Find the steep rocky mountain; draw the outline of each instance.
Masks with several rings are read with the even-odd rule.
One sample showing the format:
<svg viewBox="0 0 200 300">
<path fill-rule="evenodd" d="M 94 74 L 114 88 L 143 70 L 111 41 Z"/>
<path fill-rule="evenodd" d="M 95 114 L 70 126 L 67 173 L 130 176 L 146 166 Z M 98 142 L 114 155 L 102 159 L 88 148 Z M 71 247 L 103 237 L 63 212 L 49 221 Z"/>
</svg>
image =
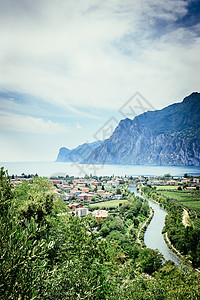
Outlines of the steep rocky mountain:
<svg viewBox="0 0 200 300">
<path fill-rule="evenodd" d="M 189 165 L 200 166 L 200 93 L 193 93 L 187 97 L 180 103 L 176 103 L 161 110 L 147 112 L 134 118 L 133 120 L 127 119 L 121 121 L 109 139 L 105 141 L 102 145 L 92 151 L 88 158 L 84 161 L 85 163 L 108 164 L 139 164 L 162 165 Z"/>
<path fill-rule="evenodd" d="M 200 166 L 200 93 L 193 93 L 181 102 L 173 104 L 161 110 L 153 111 L 149 111 L 138 116 L 132 120 L 127 118 L 121 121 L 109 139 L 99 142 L 95 142 L 91 144 L 84 144 L 72 150 L 65 148 L 60 149 L 57 161 L 75 161 L 92 164 L 117 164 L 174 165 L 187 165 Z"/>
<path fill-rule="evenodd" d="M 102 141 L 95 141 L 97 142 L 89 143 L 85 143 L 71 150 L 68 150 L 70 149 L 64 147 L 60 148 L 56 161 L 59 162 L 81 162 L 90 155 L 93 150 L 101 145 Z"/>
</svg>

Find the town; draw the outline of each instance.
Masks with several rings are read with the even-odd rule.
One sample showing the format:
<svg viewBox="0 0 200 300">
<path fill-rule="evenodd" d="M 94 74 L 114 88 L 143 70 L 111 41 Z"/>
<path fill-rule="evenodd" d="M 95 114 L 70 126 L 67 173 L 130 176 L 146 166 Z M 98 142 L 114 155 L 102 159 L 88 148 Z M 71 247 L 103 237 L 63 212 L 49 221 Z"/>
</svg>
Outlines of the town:
<svg viewBox="0 0 200 300">
<path fill-rule="evenodd" d="M 60 198 L 66 203 L 66 211 L 59 214 L 61 216 L 69 213 L 73 213 L 80 217 L 87 216 L 90 212 L 96 219 L 100 219 L 104 220 L 109 214 L 109 210 L 127 201 L 131 201 L 132 197 L 129 188 L 131 186 L 142 187 L 146 185 L 161 189 L 162 186 L 168 189 L 173 187 L 180 191 L 192 191 L 199 190 L 200 184 L 200 177 L 194 177 L 186 174 L 182 177 L 174 177 L 169 174 L 165 174 L 164 176 L 139 176 L 135 177 L 131 176 L 120 177 L 116 176 L 108 176 L 100 177 L 89 175 L 82 178 L 76 178 L 73 176 L 47 178 L 47 180 L 52 186 L 52 190 L 55 195 L 55 197 Z M 25 175 L 24 173 L 20 176 L 11 175 L 11 181 L 14 187 L 25 181 L 29 181 L 31 182 L 34 177 L 38 177 L 38 175 Z"/>
</svg>

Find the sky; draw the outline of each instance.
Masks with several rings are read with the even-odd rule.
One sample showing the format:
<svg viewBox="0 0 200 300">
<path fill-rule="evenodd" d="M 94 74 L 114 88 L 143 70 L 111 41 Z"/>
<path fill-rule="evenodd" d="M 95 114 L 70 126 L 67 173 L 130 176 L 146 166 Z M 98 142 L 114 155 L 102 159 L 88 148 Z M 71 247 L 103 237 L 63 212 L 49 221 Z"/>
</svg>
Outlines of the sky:
<svg viewBox="0 0 200 300">
<path fill-rule="evenodd" d="M 175 102 L 181 102 L 184 97 L 195 91 L 199 92 L 200 74 L 200 1 L 192 0 L 105 0 L 56 0 L 52 1 L 44 0 L 0 0 L 0 139 L 1 143 L 0 152 L 0 161 L 55 161 L 60 147 L 74 148 L 80 144 L 108 137 L 121 119 L 128 117 L 132 118 L 136 115 L 148 110 L 160 109 Z"/>
</svg>

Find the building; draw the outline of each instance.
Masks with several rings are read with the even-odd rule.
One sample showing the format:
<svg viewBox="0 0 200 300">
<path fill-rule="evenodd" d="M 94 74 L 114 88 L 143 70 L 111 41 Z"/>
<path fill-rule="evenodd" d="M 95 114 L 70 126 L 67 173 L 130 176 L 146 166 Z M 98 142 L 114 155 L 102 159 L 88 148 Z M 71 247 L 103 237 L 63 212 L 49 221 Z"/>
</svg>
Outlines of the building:
<svg viewBox="0 0 200 300">
<path fill-rule="evenodd" d="M 80 203 L 72 203 L 74 204 L 69 204 L 69 208 L 72 209 L 82 208 L 84 206 Z"/>
<path fill-rule="evenodd" d="M 91 199 L 94 195 L 92 194 L 82 193 L 78 196 L 80 201 L 90 201 Z"/>
<path fill-rule="evenodd" d="M 97 194 L 101 196 L 103 196 L 105 192 L 104 190 L 97 190 Z"/>
<path fill-rule="evenodd" d="M 110 198 L 112 195 L 112 193 L 107 192 L 103 194 L 103 198 Z"/>
<path fill-rule="evenodd" d="M 115 199 L 117 200 L 121 200 L 122 199 L 122 195 L 121 194 L 117 194 L 116 196 L 115 194 Z"/>
<path fill-rule="evenodd" d="M 82 208 L 84 207 L 75 209 L 75 215 L 79 216 L 80 217 L 87 216 L 88 214 L 88 209 L 86 208 Z"/>
<path fill-rule="evenodd" d="M 178 183 L 176 180 L 175 180 L 171 180 L 167 182 L 169 184 L 174 186 L 179 184 Z"/>
<path fill-rule="evenodd" d="M 96 210 L 92 212 L 93 218 L 94 216 L 97 220 L 101 219 L 104 220 L 107 216 L 108 218 L 108 211 L 104 210 Z"/>
<path fill-rule="evenodd" d="M 89 188 L 87 187 L 83 187 L 81 189 L 83 194 L 84 193 L 88 193 L 89 192 Z"/>
<path fill-rule="evenodd" d="M 200 183 L 200 179 L 198 178 L 193 178 L 193 182 L 196 183 Z"/>
<path fill-rule="evenodd" d="M 71 195 L 67 193 L 64 193 L 63 198 L 64 201 L 69 201 L 71 199 Z"/>
</svg>

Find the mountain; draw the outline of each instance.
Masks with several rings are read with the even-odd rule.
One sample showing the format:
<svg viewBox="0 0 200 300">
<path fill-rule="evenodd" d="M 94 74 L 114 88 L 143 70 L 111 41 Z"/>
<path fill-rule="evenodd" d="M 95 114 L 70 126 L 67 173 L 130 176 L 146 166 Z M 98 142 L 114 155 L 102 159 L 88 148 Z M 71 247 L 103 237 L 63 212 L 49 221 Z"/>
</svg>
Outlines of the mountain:
<svg viewBox="0 0 200 300">
<path fill-rule="evenodd" d="M 173 104 L 161 110 L 153 111 L 149 111 L 138 116 L 133 119 L 126 119 L 121 121 L 109 139 L 105 141 L 102 145 L 92 151 L 88 158 L 84 161 L 85 163 L 106 164 L 123 164 L 168 165 L 187 165 L 200 166 L 200 93 L 193 93 L 187 97 L 180 103 Z"/>
<path fill-rule="evenodd" d="M 132 120 L 128 118 L 120 121 L 120 122 L 109 139 L 99 142 L 95 142 L 91 144 L 84 144 L 72 150 L 65 148 L 61 148 L 58 156 L 57 161 L 69 161 L 69 157 L 83 163 L 94 164 L 129 164 L 152 165 L 183 165 L 200 166 L 200 93 L 196 92 L 185 98 L 182 102 L 173 104 L 161 110 L 153 111 L 149 111 L 137 116 Z M 81 156 L 75 155 L 78 148 L 81 152 Z M 88 151 L 88 145 L 91 145 Z"/>
<path fill-rule="evenodd" d="M 82 162 L 85 158 L 89 156 L 94 149 L 101 145 L 102 141 L 95 141 L 97 142 L 89 143 L 85 143 L 81 145 L 80 145 L 74 149 L 70 150 L 69 149 L 64 147 L 60 148 L 56 161 L 57 162 Z"/>
</svg>

